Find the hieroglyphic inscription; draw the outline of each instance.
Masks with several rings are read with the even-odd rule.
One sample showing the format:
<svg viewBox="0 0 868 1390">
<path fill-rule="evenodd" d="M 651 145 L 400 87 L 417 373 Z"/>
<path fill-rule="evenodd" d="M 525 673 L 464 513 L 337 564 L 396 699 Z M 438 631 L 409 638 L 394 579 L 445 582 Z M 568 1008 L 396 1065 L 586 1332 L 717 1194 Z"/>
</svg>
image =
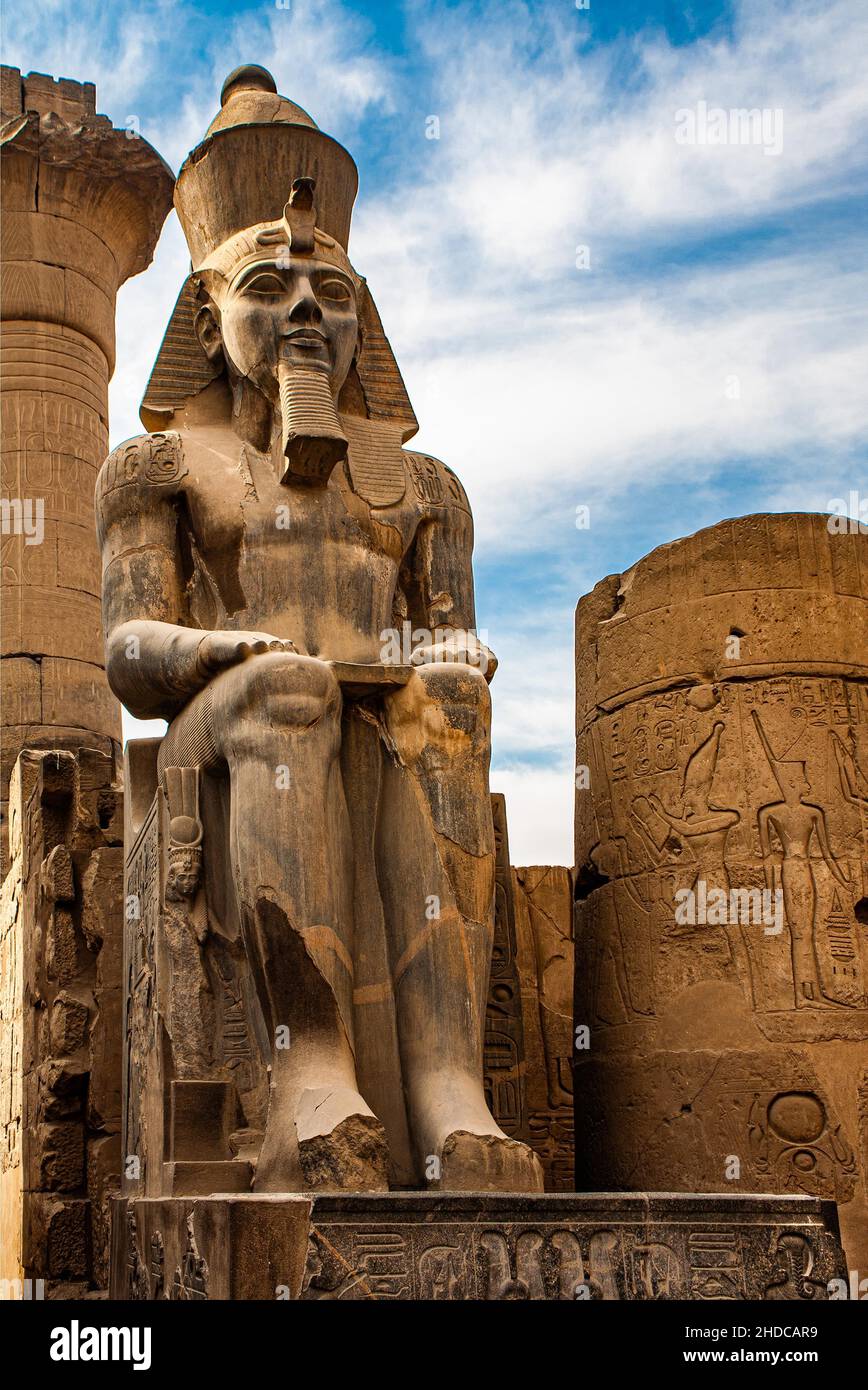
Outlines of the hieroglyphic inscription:
<svg viewBox="0 0 868 1390">
<path fill-rule="evenodd" d="M 868 753 L 868 692 L 855 680 L 777 678 L 667 692 L 640 700 L 599 723 L 586 735 L 592 777 L 611 787 L 611 802 L 602 802 L 588 864 L 605 881 L 592 908 L 593 927 L 583 934 L 587 1018 L 603 1027 L 659 1012 L 666 1000 L 695 979 L 738 975 L 749 1006 L 762 1015 L 789 1015 L 787 1037 L 814 1036 L 818 1010 L 852 1010 L 850 1030 L 868 1023 L 868 936 L 860 930 L 855 908 L 868 894 L 868 860 L 864 850 Z M 697 894 L 705 920 L 680 922 L 675 911 L 685 892 Z M 772 917 L 748 921 L 754 899 L 770 913 L 779 907 L 780 927 Z"/>
<path fill-rule="evenodd" d="M 520 987 L 516 962 L 516 932 L 512 877 L 510 871 L 505 799 L 500 793 L 491 797 L 495 836 L 495 925 L 485 1031 L 484 1075 L 487 1100 L 493 1115 L 504 1132 L 515 1138 L 527 1138 L 527 1114 L 524 1063 L 524 1043 Z"/>
<path fill-rule="evenodd" d="M 794 1282 L 811 1268 L 824 1297 L 826 1281 L 836 1277 L 839 1260 L 834 1243 L 820 1227 L 793 1232 L 776 1226 L 772 1215 L 765 1220 L 733 1220 L 724 1225 L 618 1223 L 608 1229 L 591 1221 L 510 1223 L 428 1221 L 355 1227 L 351 1221 L 323 1221 L 312 1227 L 301 1295 L 302 1299 L 548 1300 L 729 1300 L 802 1295 L 765 1292 L 777 1280 Z M 802 1272 L 783 1268 L 782 1255 Z"/>
<path fill-rule="evenodd" d="M 159 832 L 159 800 L 155 800 L 127 861 L 125 881 L 124 957 L 126 981 L 126 1000 L 124 1054 L 124 1093 L 125 1098 L 124 1133 L 125 1177 L 134 1190 L 146 1185 L 149 1150 L 146 1100 L 159 1057 L 157 1002 L 157 939 L 161 902 L 161 876 Z M 154 1161 L 159 1163 L 162 1155 L 154 1155 Z"/>
</svg>

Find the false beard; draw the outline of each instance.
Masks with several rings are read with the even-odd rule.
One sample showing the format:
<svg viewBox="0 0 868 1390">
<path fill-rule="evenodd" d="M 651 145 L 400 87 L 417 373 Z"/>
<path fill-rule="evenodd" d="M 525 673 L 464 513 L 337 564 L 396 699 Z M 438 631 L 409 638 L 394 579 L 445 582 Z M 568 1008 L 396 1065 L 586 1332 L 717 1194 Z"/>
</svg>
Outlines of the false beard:
<svg viewBox="0 0 868 1390">
<path fill-rule="evenodd" d="M 322 486 L 326 485 L 334 465 L 347 457 L 348 441 L 342 430 L 326 372 L 316 368 L 303 368 L 281 361 L 278 365 L 278 376 L 282 431 L 282 445 L 285 464 L 280 481 L 286 482 L 292 479 Z"/>
</svg>

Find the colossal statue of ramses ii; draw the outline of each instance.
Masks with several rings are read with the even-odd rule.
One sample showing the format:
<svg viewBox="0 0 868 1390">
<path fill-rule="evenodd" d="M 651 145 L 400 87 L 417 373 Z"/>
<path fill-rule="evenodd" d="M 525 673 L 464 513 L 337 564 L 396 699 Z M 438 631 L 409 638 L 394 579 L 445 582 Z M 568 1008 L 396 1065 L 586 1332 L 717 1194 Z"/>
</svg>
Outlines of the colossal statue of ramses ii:
<svg viewBox="0 0 868 1390">
<path fill-rule="evenodd" d="M 158 770 L 195 769 L 204 792 L 227 803 L 225 846 L 206 845 L 208 866 L 240 920 L 244 948 L 272 1049 L 269 1108 L 254 1186 L 260 1191 L 374 1190 L 397 1186 L 526 1191 L 543 1187 L 537 1158 L 497 1129 L 482 1091 L 482 1043 L 492 937 L 494 844 L 488 784 L 491 654 L 475 636 L 471 516 L 463 486 L 443 463 L 404 449 L 416 421 L 367 286 L 345 252 L 358 175 L 349 154 L 284 97 L 264 69 L 246 66 L 226 79 L 220 112 L 181 170 L 174 198 L 193 260 L 146 394 L 142 420 L 155 431 L 123 444 L 107 458 L 96 486 L 108 676 L 114 693 L 136 716 L 168 719 Z"/>
</svg>

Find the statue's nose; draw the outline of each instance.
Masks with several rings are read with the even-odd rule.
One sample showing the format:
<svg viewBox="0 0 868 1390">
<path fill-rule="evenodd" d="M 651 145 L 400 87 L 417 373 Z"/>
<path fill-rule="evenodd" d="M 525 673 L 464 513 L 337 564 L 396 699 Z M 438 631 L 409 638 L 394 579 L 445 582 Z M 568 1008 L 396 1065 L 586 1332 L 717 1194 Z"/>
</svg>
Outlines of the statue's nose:
<svg viewBox="0 0 868 1390">
<path fill-rule="evenodd" d="M 309 281 L 305 279 L 298 284 L 296 296 L 289 312 L 289 320 L 293 325 L 308 324 L 319 324 L 322 319 L 322 311 Z"/>
</svg>

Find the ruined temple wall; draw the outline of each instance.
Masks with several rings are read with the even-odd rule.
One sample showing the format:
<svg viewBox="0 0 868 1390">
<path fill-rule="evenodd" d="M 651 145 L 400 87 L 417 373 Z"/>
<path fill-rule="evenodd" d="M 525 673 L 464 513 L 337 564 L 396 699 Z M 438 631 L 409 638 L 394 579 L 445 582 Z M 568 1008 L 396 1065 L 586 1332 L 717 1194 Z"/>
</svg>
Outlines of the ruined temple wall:
<svg viewBox="0 0 868 1390">
<path fill-rule="evenodd" d="M 575 1023 L 589 1027 L 588 1047 L 576 1052 L 575 1080 L 578 1189 L 805 1193 L 838 1201 L 850 1267 L 868 1268 L 868 654 L 868 536 L 830 531 L 826 516 L 775 514 L 728 521 L 652 552 L 627 573 L 605 579 L 579 603 L 577 615 L 577 765 L 588 770 L 576 793 L 577 905 Z"/>
<path fill-rule="evenodd" d="M 516 909 L 517 959 L 523 1018 L 527 1120 L 527 1139 L 544 1165 L 546 1192 L 574 1192 L 574 1127 L 571 1061 L 572 1025 L 572 990 L 574 961 L 572 872 L 563 866 L 512 867 Z"/>
<path fill-rule="evenodd" d="M 15 811 L 0 907 L 0 1222 L 3 1279 L 43 1279 L 50 1295 L 107 1287 L 108 1195 L 117 1188 L 120 1165 L 120 1087 L 122 879 L 121 795 L 114 776 L 121 712 L 106 683 L 100 612 L 100 558 L 94 534 L 93 495 L 96 475 L 108 448 L 107 388 L 115 360 L 115 297 L 122 282 L 147 267 L 172 198 L 173 174 L 148 144 L 97 114 L 95 86 L 4 67 L 0 71 L 2 123 L 2 298 L 0 404 L 2 435 L 2 749 L 0 753 L 0 861 L 7 862 L 6 804 L 10 777 Z"/>
<path fill-rule="evenodd" d="M 113 761 L 96 750 L 22 752 L 13 775 L 11 805 L 11 867 L 0 893 L 0 1160 L 0 1280 L 42 1280 L 47 1297 L 72 1297 L 108 1286 L 109 1200 L 120 1187 L 122 989 L 121 966 L 123 907 L 122 795 L 113 778 Z"/>
<path fill-rule="evenodd" d="M 546 1191 L 574 1191 L 573 1120 L 570 1061 L 573 961 L 573 899 L 571 870 L 561 866 L 516 867 L 510 864 L 506 800 L 501 793 L 491 794 L 496 850 L 494 943 L 487 1004 L 484 1061 L 486 1095 L 496 1121 L 507 1134 L 531 1145 L 544 1167 Z"/>
</svg>

